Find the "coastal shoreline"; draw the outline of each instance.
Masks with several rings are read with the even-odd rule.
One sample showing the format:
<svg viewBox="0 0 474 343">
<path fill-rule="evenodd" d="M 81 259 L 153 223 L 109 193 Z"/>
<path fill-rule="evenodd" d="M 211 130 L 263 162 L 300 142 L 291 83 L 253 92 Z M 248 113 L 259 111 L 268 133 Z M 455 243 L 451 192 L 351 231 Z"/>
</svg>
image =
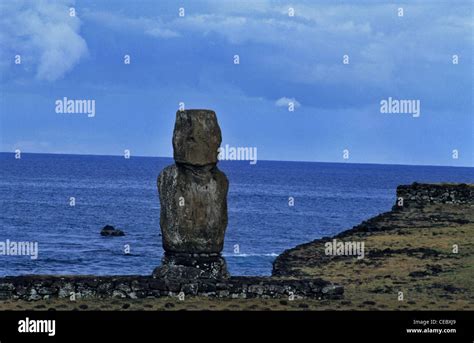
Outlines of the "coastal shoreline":
<svg viewBox="0 0 474 343">
<path fill-rule="evenodd" d="M 150 276 L 28 276 L 0 278 L 0 310 L 288 310 L 474 310 L 474 234 L 474 185 L 458 184 L 415 184 L 398 187 L 394 208 L 332 237 L 325 237 L 287 250 L 275 259 L 272 277 L 233 277 L 223 282 L 187 282 L 180 284 L 170 280 L 154 279 Z M 363 242 L 365 250 L 363 257 L 326 254 L 325 244 L 334 240 L 345 242 Z"/>
<path fill-rule="evenodd" d="M 343 285 L 345 290 L 344 296 L 347 309 L 358 309 L 397 310 L 401 309 L 422 310 L 474 310 L 474 223 L 474 184 L 415 184 L 397 186 L 397 195 L 392 210 L 369 219 L 354 227 L 331 237 L 324 237 L 285 251 L 274 260 L 273 276 L 300 277 L 304 278 L 324 276 L 326 280 Z M 327 255 L 327 246 L 333 246 L 336 242 L 342 247 L 344 243 L 364 243 L 364 258 L 359 259 L 357 255 Z"/>
</svg>

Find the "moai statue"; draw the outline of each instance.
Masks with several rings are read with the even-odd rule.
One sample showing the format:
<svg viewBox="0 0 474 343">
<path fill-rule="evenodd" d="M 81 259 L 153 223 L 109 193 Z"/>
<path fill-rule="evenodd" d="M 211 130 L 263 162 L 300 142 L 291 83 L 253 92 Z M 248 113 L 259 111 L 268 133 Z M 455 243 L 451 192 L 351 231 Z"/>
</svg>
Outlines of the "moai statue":
<svg viewBox="0 0 474 343">
<path fill-rule="evenodd" d="M 217 168 L 218 149 L 221 143 L 221 133 L 215 112 L 210 110 L 184 110 L 176 112 L 176 121 L 173 134 L 174 164 L 163 169 L 158 178 L 158 188 L 161 207 L 160 223 L 162 234 L 163 247 L 165 251 L 162 266 L 155 269 L 153 276 L 163 278 L 184 278 L 188 279 L 203 278 L 221 279 L 229 277 L 225 261 L 221 255 L 228 220 L 227 209 L 228 180 L 224 173 Z"/>
</svg>

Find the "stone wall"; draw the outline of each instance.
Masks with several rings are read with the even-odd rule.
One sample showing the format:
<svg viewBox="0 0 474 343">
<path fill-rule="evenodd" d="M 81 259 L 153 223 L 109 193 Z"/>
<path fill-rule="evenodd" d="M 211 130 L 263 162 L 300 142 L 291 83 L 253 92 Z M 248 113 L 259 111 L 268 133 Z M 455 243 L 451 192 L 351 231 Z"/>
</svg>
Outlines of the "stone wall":
<svg viewBox="0 0 474 343">
<path fill-rule="evenodd" d="M 76 299 L 87 298 L 128 298 L 132 299 L 152 297 L 177 296 L 182 292 L 185 296 L 204 296 L 212 298 L 287 298 L 293 295 L 295 299 L 304 298 L 336 299 L 342 297 L 343 288 L 320 279 L 284 279 L 268 277 L 233 277 L 224 280 L 202 279 L 190 281 L 186 280 L 157 279 L 150 276 L 63 276 L 29 275 L 0 278 L 0 299 L 20 299 L 30 301 L 54 298 L 69 298 L 73 292 Z"/>
<path fill-rule="evenodd" d="M 474 204 L 474 185 L 470 184 L 424 184 L 414 183 L 410 185 L 401 185 L 397 187 L 397 204 L 393 207 L 401 207 L 408 208 L 415 207 L 419 208 L 427 205 L 434 204 Z M 403 199 L 403 206 L 399 206 L 398 202 L 400 198 Z"/>
</svg>

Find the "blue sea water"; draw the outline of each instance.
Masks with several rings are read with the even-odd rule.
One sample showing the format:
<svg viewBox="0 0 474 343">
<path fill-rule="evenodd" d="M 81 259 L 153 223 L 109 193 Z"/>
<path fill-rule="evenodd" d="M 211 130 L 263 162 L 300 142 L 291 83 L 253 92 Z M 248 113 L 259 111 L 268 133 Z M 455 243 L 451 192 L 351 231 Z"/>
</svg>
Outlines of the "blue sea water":
<svg viewBox="0 0 474 343">
<path fill-rule="evenodd" d="M 38 241 L 39 255 L 35 261 L 28 256 L 0 256 L 0 275 L 43 274 L 150 274 L 160 263 L 163 252 L 161 242 L 159 223 L 159 205 L 156 183 L 156 178 L 161 169 L 174 162 L 168 158 L 95 156 L 36 154 L 22 154 L 21 159 L 15 159 L 12 153 L 0 153 L 0 241 Z M 395 200 L 396 185 L 416 182 L 474 182 L 474 168 L 323 163 L 260 161 L 255 165 L 240 161 L 224 161 L 218 165 L 228 176 L 230 183 L 228 202 L 229 220 L 224 251 L 230 272 L 235 275 L 270 275 L 274 258 L 281 252 L 298 244 L 340 232 L 391 208 Z M 126 237 L 101 237 L 99 231 L 107 223 L 126 231 Z M 130 245 L 130 255 L 124 254 L 124 247 Z M 75 207 L 70 206 L 70 196 L 76 199 Z M 289 197 L 294 197 L 294 206 L 289 206 Z M 240 252 L 235 253 L 236 244 Z"/>
</svg>

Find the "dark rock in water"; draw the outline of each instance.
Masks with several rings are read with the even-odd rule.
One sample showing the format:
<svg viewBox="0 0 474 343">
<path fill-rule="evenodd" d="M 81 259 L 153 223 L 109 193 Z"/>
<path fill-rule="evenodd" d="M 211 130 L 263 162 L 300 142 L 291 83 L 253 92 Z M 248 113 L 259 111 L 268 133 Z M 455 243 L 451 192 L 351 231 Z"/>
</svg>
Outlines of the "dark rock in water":
<svg viewBox="0 0 474 343">
<path fill-rule="evenodd" d="M 162 229 L 162 238 L 165 251 L 187 253 L 219 253 L 223 250 L 224 237 L 228 219 L 227 214 L 227 201 L 228 181 L 226 177 L 217 167 L 207 168 L 192 168 L 185 166 L 173 165 L 165 168 L 160 175 L 158 181 L 158 187 L 160 196 L 161 208 L 160 224 Z"/>
<path fill-rule="evenodd" d="M 101 230 L 100 234 L 103 236 L 124 236 L 125 234 L 122 230 L 116 229 L 112 226 L 111 225 L 107 225 Z"/>
<path fill-rule="evenodd" d="M 188 110 L 177 112 L 173 138 L 173 143 L 175 164 L 167 167 L 160 173 L 157 182 L 161 207 L 160 216 L 160 224 L 162 235 L 163 247 L 166 253 L 162 267 L 157 268 L 154 273 L 154 277 L 181 278 L 224 278 L 228 277 L 225 261 L 219 254 L 223 248 L 225 232 L 228 220 L 227 213 L 227 204 L 228 182 L 227 177 L 216 167 L 217 161 L 218 149 L 221 142 L 221 133 L 215 113 L 209 110 Z"/>
<path fill-rule="evenodd" d="M 220 128 L 218 124 L 215 112 L 210 110 L 184 110 L 176 112 L 176 119 L 173 136 L 173 140 L 174 158 L 177 163 L 182 163 L 197 166 L 202 166 L 210 164 L 217 164 L 218 149 L 222 140 Z"/>
</svg>

